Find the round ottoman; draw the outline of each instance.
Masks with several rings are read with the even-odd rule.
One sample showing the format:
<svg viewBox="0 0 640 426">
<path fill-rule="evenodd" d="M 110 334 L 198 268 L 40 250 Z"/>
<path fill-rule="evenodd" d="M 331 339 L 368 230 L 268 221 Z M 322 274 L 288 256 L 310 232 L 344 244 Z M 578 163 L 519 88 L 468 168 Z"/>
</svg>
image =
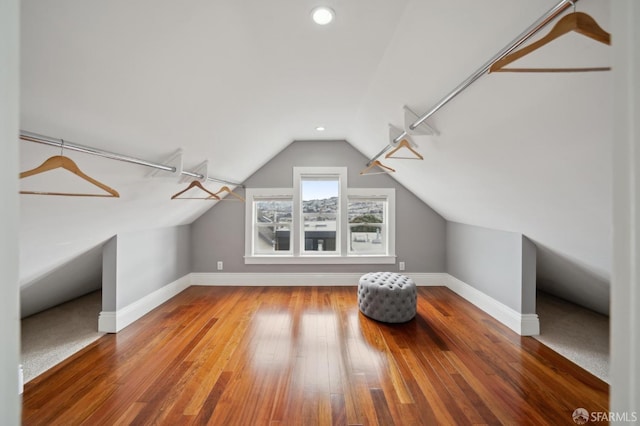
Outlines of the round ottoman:
<svg viewBox="0 0 640 426">
<path fill-rule="evenodd" d="M 366 316 L 379 321 L 390 323 L 399 323 L 406 322 L 412 319 L 416 313 L 417 295 L 416 286 L 412 279 L 398 273 L 386 272 L 376 272 L 374 273 L 368 273 L 362 276 L 359 281 L 358 292 L 358 302 L 359 310 Z"/>
</svg>

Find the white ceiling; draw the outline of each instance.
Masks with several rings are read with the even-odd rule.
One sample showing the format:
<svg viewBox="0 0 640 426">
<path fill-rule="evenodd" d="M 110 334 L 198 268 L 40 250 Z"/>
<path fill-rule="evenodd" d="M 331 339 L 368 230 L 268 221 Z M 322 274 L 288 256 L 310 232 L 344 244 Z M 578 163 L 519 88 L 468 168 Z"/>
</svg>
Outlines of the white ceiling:
<svg viewBox="0 0 640 426">
<path fill-rule="evenodd" d="M 243 0 L 131 1 L 60 0 L 55 2 L 22 0 L 21 125 L 23 129 L 158 162 L 178 148 L 185 149 L 185 165 L 191 168 L 208 158 L 212 176 L 241 182 L 293 140 L 345 139 L 369 157 L 387 145 L 388 123 L 403 126 L 403 104 L 422 114 L 553 5 L 557 1 L 469 0 L 277 0 L 268 2 Z M 484 76 L 429 120 L 441 135 L 415 139 L 426 161 L 394 161 L 398 180 L 449 220 L 523 233 L 547 250 L 607 281 L 610 272 L 611 184 L 611 136 L 610 73 L 525 74 L 500 73 Z M 116 233 L 135 229 L 191 222 L 208 208 L 200 202 L 171 202 L 168 197 L 183 187 L 173 179 L 148 179 L 146 168 L 68 152 L 78 165 L 123 194 L 116 209 L 110 200 L 22 196 L 21 277 L 23 286 Z M 609 65 L 609 48 L 577 35 L 569 35 L 514 65 L 533 66 Z M 60 150 L 22 141 L 22 170 L 32 168 Z M 608 31 L 609 1 L 581 0 L 576 8 L 591 15 Z M 336 10 L 336 22 L 322 28 L 312 23 L 309 13 L 320 2 Z M 328 129 L 320 135 L 314 128 L 320 124 Z M 560 271 L 554 279 L 564 281 Z"/>
</svg>

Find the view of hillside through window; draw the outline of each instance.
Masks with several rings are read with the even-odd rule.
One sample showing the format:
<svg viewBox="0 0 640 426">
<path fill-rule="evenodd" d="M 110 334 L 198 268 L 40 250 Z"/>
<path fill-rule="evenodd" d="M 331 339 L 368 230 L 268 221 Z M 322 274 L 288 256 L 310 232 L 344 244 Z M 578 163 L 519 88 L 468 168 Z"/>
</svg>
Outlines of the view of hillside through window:
<svg viewBox="0 0 640 426">
<path fill-rule="evenodd" d="M 386 201 L 378 199 L 353 199 L 348 202 L 349 242 L 349 250 L 354 253 L 363 254 L 382 254 L 386 253 L 385 218 L 385 211 Z"/>
<path fill-rule="evenodd" d="M 302 206 L 302 218 L 304 233 L 304 251 L 331 252 L 336 252 L 337 219 L 339 212 L 339 179 L 302 179 L 301 184 Z"/>
</svg>

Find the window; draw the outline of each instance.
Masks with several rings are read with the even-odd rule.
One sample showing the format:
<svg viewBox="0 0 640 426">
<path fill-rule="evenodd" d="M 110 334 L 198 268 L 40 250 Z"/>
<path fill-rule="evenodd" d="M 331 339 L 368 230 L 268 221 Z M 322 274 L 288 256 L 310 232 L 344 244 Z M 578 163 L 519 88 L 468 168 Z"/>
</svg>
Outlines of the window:
<svg viewBox="0 0 640 426">
<path fill-rule="evenodd" d="M 245 263 L 254 264 L 287 263 L 309 264 L 320 263 L 395 263 L 395 190 L 391 188 L 372 189 L 347 188 L 347 169 L 343 167 L 323 168 L 295 167 L 293 171 L 293 188 L 247 188 L 245 256 Z"/>
<path fill-rule="evenodd" d="M 254 216 L 254 252 L 257 254 L 268 254 L 291 253 L 291 235 L 292 213 L 292 200 L 272 198 L 257 198 L 253 204 L 255 209 Z"/>
<path fill-rule="evenodd" d="M 251 256 L 291 256 L 293 252 L 292 236 L 293 212 L 292 189 L 269 189 L 247 189 L 247 194 L 245 220 L 247 226 L 245 242 L 245 253 Z"/>
<path fill-rule="evenodd" d="M 310 175 L 300 175 L 299 180 L 301 219 L 299 223 L 301 224 L 300 234 L 302 239 L 300 245 L 302 254 L 319 255 L 334 255 L 340 251 L 340 242 L 338 236 L 340 216 L 340 177 L 331 175 L 326 176 Z"/>
<path fill-rule="evenodd" d="M 385 198 L 366 198 L 350 197 L 348 204 L 349 252 L 356 254 L 387 254 L 387 202 Z"/>
</svg>

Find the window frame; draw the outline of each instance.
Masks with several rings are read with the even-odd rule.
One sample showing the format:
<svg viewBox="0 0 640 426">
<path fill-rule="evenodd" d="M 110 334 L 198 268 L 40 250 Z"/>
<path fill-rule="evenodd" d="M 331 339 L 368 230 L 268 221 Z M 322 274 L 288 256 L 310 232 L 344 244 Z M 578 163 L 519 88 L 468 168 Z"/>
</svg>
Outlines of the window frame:
<svg viewBox="0 0 640 426">
<path fill-rule="evenodd" d="M 348 220 L 348 203 L 352 200 L 356 200 L 360 199 L 367 200 L 376 200 L 374 199 L 384 200 L 386 205 L 384 217 L 385 232 L 385 244 L 386 246 L 385 255 L 377 254 L 370 255 L 353 253 L 348 246 L 349 256 L 385 256 L 395 255 L 395 189 L 391 188 L 349 188 L 347 198 L 347 220 L 346 237 L 348 244 L 351 240 L 350 232 L 351 225 Z"/>
<path fill-rule="evenodd" d="M 294 201 L 293 225 L 296 229 L 297 238 L 294 242 L 294 257 L 342 257 L 343 247 L 343 209 L 346 204 L 347 180 L 347 167 L 293 167 L 293 187 Z M 329 180 L 338 179 L 338 215 L 336 219 L 336 250 L 333 252 L 326 252 L 308 251 L 304 250 L 304 238 L 305 240 L 302 201 L 302 181 L 304 178 Z"/>
<path fill-rule="evenodd" d="M 245 229 L 245 264 L 396 264 L 395 243 L 395 188 L 348 188 L 347 167 L 293 167 L 293 188 L 246 188 Z M 339 187 L 338 218 L 336 222 L 336 252 L 322 252 L 301 250 L 304 246 L 304 224 L 302 220 L 302 207 L 301 180 L 305 178 L 339 178 Z M 349 250 L 349 239 L 348 204 L 349 200 L 358 198 L 373 199 L 377 198 L 386 200 L 386 227 L 387 245 L 386 254 L 364 254 L 354 253 Z M 292 221 L 290 235 L 293 250 L 281 253 L 265 254 L 256 254 L 254 246 L 255 224 L 255 201 L 262 199 L 291 199 L 293 203 Z"/>
<path fill-rule="evenodd" d="M 246 199 L 245 218 L 245 259 L 249 257 L 269 258 L 276 257 L 291 257 L 293 253 L 292 247 L 295 234 L 295 227 L 292 220 L 290 230 L 290 250 L 279 253 L 267 254 L 263 253 L 257 254 L 255 246 L 256 214 L 255 202 L 266 200 L 289 200 L 293 201 L 293 193 L 291 188 L 247 188 L 245 194 Z"/>
</svg>

